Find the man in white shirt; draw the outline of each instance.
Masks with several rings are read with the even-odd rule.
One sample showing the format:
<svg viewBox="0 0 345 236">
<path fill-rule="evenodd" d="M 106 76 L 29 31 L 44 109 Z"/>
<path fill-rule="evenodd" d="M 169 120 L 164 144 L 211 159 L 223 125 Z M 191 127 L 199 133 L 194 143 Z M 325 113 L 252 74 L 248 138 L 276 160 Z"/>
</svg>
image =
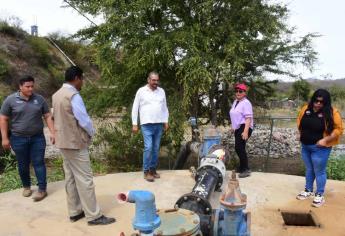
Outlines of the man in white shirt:
<svg viewBox="0 0 345 236">
<path fill-rule="evenodd" d="M 148 77 L 148 84 L 142 87 L 137 91 L 132 108 L 132 121 L 133 127 L 132 129 L 134 133 L 138 132 L 138 114 L 139 114 L 141 129 L 143 135 L 144 141 L 143 164 L 144 177 L 148 182 L 153 182 L 155 178 L 160 178 L 160 176 L 157 172 L 158 158 L 161 137 L 163 130 L 168 130 L 168 120 L 169 114 L 164 90 L 158 86 L 159 80 L 159 75 L 155 72 L 151 72 Z"/>
<path fill-rule="evenodd" d="M 65 82 L 61 88 L 54 94 L 52 100 L 53 106 L 54 128 L 56 135 L 55 144 L 60 150 L 63 156 L 63 164 L 65 176 L 65 186 L 67 197 L 67 201 L 69 217 L 71 222 L 75 222 L 82 218 L 86 217 L 89 225 L 105 225 L 115 222 L 115 218 L 110 218 L 102 215 L 100 208 L 96 200 L 95 191 L 88 149 L 92 137 L 95 133 L 92 122 L 87 112 L 84 104 L 82 98 L 79 93 L 83 84 L 83 72 L 79 67 L 73 66 L 66 70 L 65 75 Z"/>
</svg>

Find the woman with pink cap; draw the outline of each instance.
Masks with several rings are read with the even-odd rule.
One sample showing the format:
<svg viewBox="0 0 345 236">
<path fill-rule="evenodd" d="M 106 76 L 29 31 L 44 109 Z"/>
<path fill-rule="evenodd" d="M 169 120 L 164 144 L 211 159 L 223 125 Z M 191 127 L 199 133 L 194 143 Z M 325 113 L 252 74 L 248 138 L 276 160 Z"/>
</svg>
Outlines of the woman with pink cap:
<svg viewBox="0 0 345 236">
<path fill-rule="evenodd" d="M 251 135 L 253 127 L 253 111 L 251 102 L 246 98 L 247 87 L 244 83 L 240 83 L 235 85 L 235 99 L 229 112 L 231 121 L 231 127 L 235 134 L 235 150 L 238 156 L 240 161 L 239 172 L 239 178 L 249 177 L 251 172 L 248 165 L 248 159 L 247 154 L 245 148 L 246 142 Z"/>
</svg>

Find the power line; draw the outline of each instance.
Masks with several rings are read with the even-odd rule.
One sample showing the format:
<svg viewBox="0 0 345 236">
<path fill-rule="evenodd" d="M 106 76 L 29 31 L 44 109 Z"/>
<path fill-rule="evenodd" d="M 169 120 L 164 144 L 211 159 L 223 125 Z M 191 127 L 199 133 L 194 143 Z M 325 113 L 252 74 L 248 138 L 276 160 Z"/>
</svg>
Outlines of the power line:
<svg viewBox="0 0 345 236">
<path fill-rule="evenodd" d="M 77 8 L 71 3 L 69 1 L 65 0 L 63 1 L 66 3 L 75 10 L 82 16 L 85 18 L 95 26 L 99 27 L 98 26 L 98 25 L 89 18 Z"/>
</svg>

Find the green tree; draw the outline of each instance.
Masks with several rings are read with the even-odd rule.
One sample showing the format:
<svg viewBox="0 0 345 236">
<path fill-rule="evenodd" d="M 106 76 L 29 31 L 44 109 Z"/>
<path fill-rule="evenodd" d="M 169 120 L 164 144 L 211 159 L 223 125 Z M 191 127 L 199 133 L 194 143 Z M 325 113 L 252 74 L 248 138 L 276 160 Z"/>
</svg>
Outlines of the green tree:
<svg viewBox="0 0 345 236">
<path fill-rule="evenodd" d="M 338 86 L 334 85 L 329 88 L 329 91 L 331 94 L 333 101 L 344 101 L 345 99 L 345 87 L 343 86 Z"/>
<path fill-rule="evenodd" d="M 93 15 L 103 15 L 104 23 L 80 31 L 78 36 L 92 41 L 98 48 L 98 63 L 102 72 L 102 82 L 115 88 L 113 92 L 96 94 L 92 100 L 92 109 L 100 112 L 111 107 L 121 106 L 130 107 L 137 89 L 145 84 L 148 72 L 155 70 L 160 74 L 162 85 L 166 90 L 171 117 L 174 143 L 179 144 L 183 134 L 182 123 L 188 116 L 207 117 L 215 124 L 228 118 L 229 101 L 233 82 L 244 81 L 251 87 L 251 95 L 255 100 L 258 93 L 261 100 L 269 95 L 271 82 L 263 80 L 266 74 L 295 76 L 293 72 L 286 69 L 290 65 L 301 63 L 310 68 L 317 57 L 311 46 L 311 41 L 315 34 L 309 34 L 297 40 L 291 38 L 295 30 L 286 23 L 289 11 L 286 5 L 260 0 L 188 0 L 184 1 L 168 0 L 103 0 L 68 0 L 69 4 L 81 12 Z"/>
<path fill-rule="evenodd" d="M 105 20 L 103 24 L 82 30 L 79 35 L 93 40 L 99 49 L 99 64 L 102 69 L 102 76 L 104 83 L 117 86 L 116 96 L 110 95 L 103 107 L 110 105 L 129 105 L 138 87 L 144 84 L 147 73 L 152 70 L 156 70 L 161 74 L 163 86 L 168 90 L 169 97 L 178 96 L 183 109 L 191 113 L 196 112 L 194 108 L 198 102 L 195 98 L 205 94 L 211 97 L 219 82 L 231 84 L 235 81 L 246 81 L 249 85 L 268 72 L 276 74 L 287 74 L 293 76 L 293 72 L 287 71 L 285 65 L 290 64 L 302 63 L 307 66 L 311 66 L 315 59 L 316 54 L 310 45 L 311 40 L 315 35 L 309 34 L 296 41 L 292 40 L 293 28 L 288 27 L 286 21 L 289 11 L 285 5 L 256 0 L 198 1 L 148 0 L 123 1 L 115 0 L 99 1 L 95 0 L 69 0 L 68 2 L 81 11 L 94 15 L 102 14 Z M 253 85 L 253 94 L 256 89 Z"/>
<path fill-rule="evenodd" d="M 307 81 L 303 79 L 298 79 L 300 80 L 295 81 L 292 86 L 291 98 L 300 100 L 307 101 L 309 100 L 310 90 L 311 92 L 311 86 Z"/>
</svg>

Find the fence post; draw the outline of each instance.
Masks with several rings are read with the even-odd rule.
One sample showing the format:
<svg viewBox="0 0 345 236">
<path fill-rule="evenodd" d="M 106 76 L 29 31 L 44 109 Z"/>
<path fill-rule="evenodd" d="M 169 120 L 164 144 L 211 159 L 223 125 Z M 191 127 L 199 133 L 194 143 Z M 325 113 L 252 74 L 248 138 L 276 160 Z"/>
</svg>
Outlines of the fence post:
<svg viewBox="0 0 345 236">
<path fill-rule="evenodd" d="M 270 127 L 270 132 L 269 141 L 267 149 L 267 154 L 266 159 L 264 165 L 264 169 L 266 173 L 267 171 L 268 162 L 270 154 L 270 149 L 272 140 L 272 136 L 274 124 L 274 118 L 270 118 L 271 122 Z"/>
</svg>

